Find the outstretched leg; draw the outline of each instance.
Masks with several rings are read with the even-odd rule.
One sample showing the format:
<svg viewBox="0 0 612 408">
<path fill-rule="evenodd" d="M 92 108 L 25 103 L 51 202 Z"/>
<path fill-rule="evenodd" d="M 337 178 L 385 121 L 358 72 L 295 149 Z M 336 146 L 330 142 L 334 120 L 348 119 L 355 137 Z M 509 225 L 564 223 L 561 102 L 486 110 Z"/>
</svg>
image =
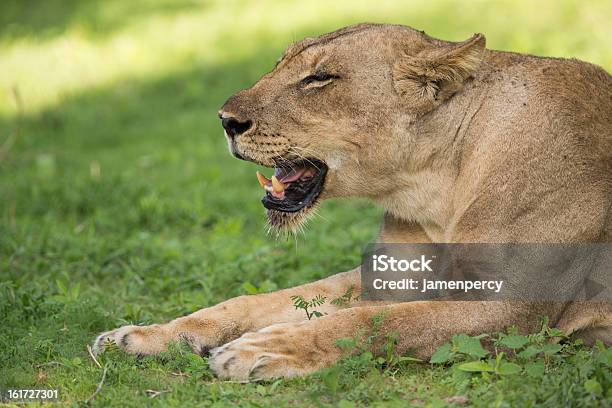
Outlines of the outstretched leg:
<svg viewBox="0 0 612 408">
<path fill-rule="evenodd" d="M 536 329 L 539 315 L 555 315 L 555 306 L 505 302 L 426 301 L 394 304 L 383 306 L 370 306 L 349 308 L 330 315 L 308 321 L 273 325 L 254 333 L 248 333 L 224 346 L 211 350 L 210 366 L 219 377 L 240 380 L 247 380 L 297 376 L 306 374 L 331 365 L 341 357 L 342 350 L 335 345 L 338 338 L 353 337 L 360 332 L 371 333 L 374 316 L 382 313 L 383 322 L 380 328 L 382 333 L 399 333 L 397 350 L 401 353 L 414 349 L 419 357 L 426 358 L 456 333 L 478 334 L 502 330 L 512 324 L 527 332 Z"/>
<path fill-rule="evenodd" d="M 277 323 L 288 322 L 298 322 L 307 318 L 302 310 L 296 310 L 290 297 L 294 295 L 301 295 L 308 299 L 320 294 L 329 300 L 340 297 L 352 286 L 356 295 L 360 290 L 360 268 L 344 272 L 316 282 L 267 294 L 242 296 L 228 300 L 212 307 L 203 309 L 189 315 L 178 318 L 165 324 L 158 324 L 147 326 L 125 326 L 102 334 L 96 339 L 93 349 L 97 353 L 103 349 L 107 341 L 115 342 L 119 347 L 127 352 L 143 355 L 159 353 L 165 350 L 170 342 L 184 340 L 188 342 L 197 353 L 204 354 L 211 348 L 219 346 L 239 337 L 246 332 L 257 330 Z M 330 314 L 338 310 L 338 306 L 327 302 L 316 310 Z"/>
</svg>

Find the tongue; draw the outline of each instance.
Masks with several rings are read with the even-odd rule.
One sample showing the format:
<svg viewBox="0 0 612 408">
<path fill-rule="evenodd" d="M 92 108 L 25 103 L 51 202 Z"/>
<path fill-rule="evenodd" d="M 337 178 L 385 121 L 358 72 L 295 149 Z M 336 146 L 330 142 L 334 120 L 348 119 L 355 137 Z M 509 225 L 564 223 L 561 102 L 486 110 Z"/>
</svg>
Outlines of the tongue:
<svg viewBox="0 0 612 408">
<path fill-rule="evenodd" d="M 289 183 L 297 180 L 306 172 L 307 168 L 303 166 L 303 168 L 294 169 L 288 168 L 275 168 L 275 175 L 281 182 L 285 183 Z"/>
</svg>

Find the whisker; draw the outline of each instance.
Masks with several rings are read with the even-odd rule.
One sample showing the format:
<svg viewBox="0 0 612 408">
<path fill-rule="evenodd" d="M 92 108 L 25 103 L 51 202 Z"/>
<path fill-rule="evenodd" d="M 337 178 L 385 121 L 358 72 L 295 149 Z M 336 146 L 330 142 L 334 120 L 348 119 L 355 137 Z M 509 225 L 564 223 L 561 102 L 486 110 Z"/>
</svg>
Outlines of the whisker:
<svg viewBox="0 0 612 408">
<path fill-rule="evenodd" d="M 289 160 L 281 156 L 278 157 L 283 161 L 283 167 L 285 162 L 286 164 L 286 166 L 290 168 L 292 172 L 295 172 L 296 170 L 293 166 L 294 163 L 293 163 Z"/>
<path fill-rule="evenodd" d="M 316 156 L 316 152 L 312 149 L 308 147 L 292 146 L 294 149 L 298 149 L 307 153 L 310 153 Z"/>
<path fill-rule="evenodd" d="M 289 149 L 291 151 L 305 161 L 309 162 L 310 164 L 318 170 L 320 170 L 320 168 L 314 163 L 309 159 L 298 151 L 295 149 L 301 149 L 307 152 L 308 152 L 306 149 L 300 148 L 296 146 L 290 146 Z"/>
<path fill-rule="evenodd" d="M 322 219 L 327 222 L 330 222 L 330 220 L 322 215 L 319 211 L 319 209 L 318 207 L 313 209 L 313 215 L 314 215 Z"/>
</svg>

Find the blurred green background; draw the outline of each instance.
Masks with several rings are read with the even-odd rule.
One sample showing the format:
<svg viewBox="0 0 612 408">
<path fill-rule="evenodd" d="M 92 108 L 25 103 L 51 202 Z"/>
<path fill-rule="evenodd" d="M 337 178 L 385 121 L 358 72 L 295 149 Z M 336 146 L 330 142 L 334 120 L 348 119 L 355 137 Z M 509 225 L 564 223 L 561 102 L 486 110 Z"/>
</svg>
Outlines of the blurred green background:
<svg viewBox="0 0 612 408">
<path fill-rule="evenodd" d="M 169 319 L 237 295 L 295 285 L 358 265 L 362 246 L 375 237 L 380 210 L 363 201 L 328 202 L 302 236 L 277 239 L 267 236 L 255 166 L 229 157 L 216 112 L 229 95 L 249 85 L 270 69 L 287 45 L 306 36 L 318 35 L 345 25 L 364 21 L 406 24 L 440 38 L 460 41 L 479 31 L 485 34 L 490 48 L 548 56 L 581 58 L 611 70 L 612 1 L 358 1 L 26 0 L 0 1 L 0 320 L 0 386 L 59 386 L 66 402 L 84 401 L 93 391 L 101 375 L 84 350 L 98 332 L 128 323 L 149 323 Z M 108 388 L 96 401 L 139 405 L 148 398 L 145 389 L 171 389 L 166 402 L 197 399 L 219 404 L 257 396 L 262 402 L 291 401 L 305 383 L 285 382 L 273 390 L 219 383 L 209 379 L 190 388 L 170 378 L 175 367 L 152 361 L 143 366 L 132 360 L 116 364 Z M 421 389 L 416 385 L 429 380 L 408 376 L 401 381 L 428 402 L 435 391 L 451 392 L 442 385 Z"/>
</svg>

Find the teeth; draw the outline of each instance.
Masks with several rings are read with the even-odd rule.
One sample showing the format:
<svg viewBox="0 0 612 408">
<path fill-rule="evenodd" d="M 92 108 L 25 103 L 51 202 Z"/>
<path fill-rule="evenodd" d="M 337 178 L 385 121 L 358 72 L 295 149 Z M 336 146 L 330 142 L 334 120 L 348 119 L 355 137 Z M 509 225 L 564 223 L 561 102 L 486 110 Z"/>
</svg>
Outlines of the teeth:
<svg viewBox="0 0 612 408">
<path fill-rule="evenodd" d="M 315 169 L 311 168 L 308 168 L 304 173 L 302 177 L 310 177 L 314 175 L 315 173 Z"/>
<path fill-rule="evenodd" d="M 262 174 L 258 171 L 256 173 L 259 183 L 264 189 L 270 182 L 270 180 L 268 179 Z"/>
<path fill-rule="evenodd" d="M 285 190 L 286 186 L 281 182 L 278 180 L 276 176 L 272 176 L 272 183 L 273 191 L 277 193 L 281 193 Z"/>
</svg>

